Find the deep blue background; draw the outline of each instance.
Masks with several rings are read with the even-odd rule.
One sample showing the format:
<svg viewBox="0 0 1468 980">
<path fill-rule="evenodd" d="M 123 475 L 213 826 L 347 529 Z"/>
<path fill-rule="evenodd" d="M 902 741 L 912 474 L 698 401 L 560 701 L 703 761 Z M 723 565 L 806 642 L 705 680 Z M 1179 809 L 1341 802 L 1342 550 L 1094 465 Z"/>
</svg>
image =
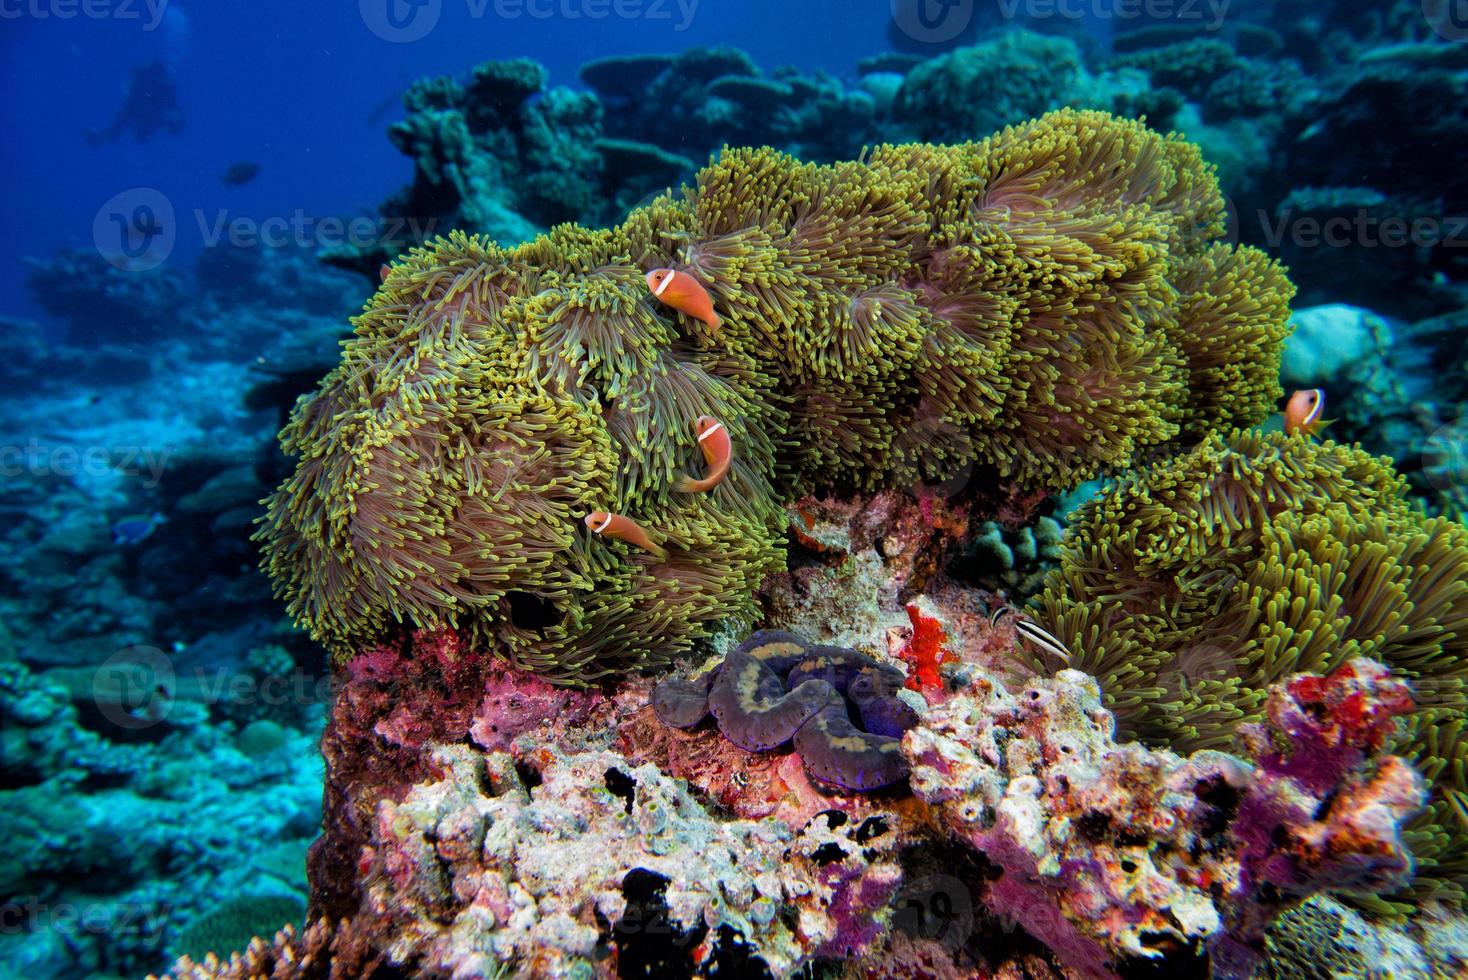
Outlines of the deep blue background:
<svg viewBox="0 0 1468 980">
<path fill-rule="evenodd" d="M 4 191 L 0 198 L 0 314 L 45 319 L 26 294 L 20 256 L 48 256 L 63 244 L 92 248 L 92 218 L 111 195 L 138 186 L 158 188 L 174 203 L 180 235 L 169 263 L 188 270 L 201 242 L 195 211 L 212 221 L 226 208 L 230 216 L 349 215 L 370 209 L 409 179 L 411 166 L 385 138 L 386 126 L 403 115 L 396 98 L 411 80 L 426 75 L 461 74 L 485 59 L 527 56 L 546 64 L 553 83 L 580 87 L 575 70 L 586 60 L 612 55 L 727 43 L 746 48 L 766 70 L 787 63 L 853 78 L 858 59 L 887 48 L 888 0 L 700 0 L 684 31 L 676 0 L 620 0 L 650 10 L 656 1 L 667 16 L 593 20 L 564 16 L 562 9 L 580 10 L 585 0 L 534 0 L 557 12 L 546 18 L 497 16 L 492 1 L 481 18 L 471 17 L 471 0 L 444 0 L 438 25 L 420 41 L 390 44 L 367 28 L 356 0 L 186 0 L 166 4 L 160 25 L 148 31 L 151 14 L 143 2 L 89 0 L 112 17 L 58 16 L 73 0 L 0 0 L 0 130 L 4 135 Z M 133 68 L 160 57 L 173 66 L 187 127 L 179 136 L 162 133 L 139 145 L 128 133 L 113 143 L 91 147 L 82 134 L 112 121 Z M 225 187 L 219 176 L 239 159 L 261 163 L 261 174 L 244 187 Z M 372 123 L 367 118 L 390 101 L 390 111 Z"/>
</svg>

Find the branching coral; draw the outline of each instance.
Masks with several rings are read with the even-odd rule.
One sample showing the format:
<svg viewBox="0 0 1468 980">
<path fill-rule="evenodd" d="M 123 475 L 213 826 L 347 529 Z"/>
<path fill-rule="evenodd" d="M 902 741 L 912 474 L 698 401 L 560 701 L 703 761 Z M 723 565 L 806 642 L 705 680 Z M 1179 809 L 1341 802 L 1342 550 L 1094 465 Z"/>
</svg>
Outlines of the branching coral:
<svg viewBox="0 0 1468 980">
<path fill-rule="evenodd" d="M 1142 469 L 1087 506 L 1072 525 L 1061 567 L 1048 582 L 1042 618 L 1076 655 L 1072 665 L 1098 676 L 1121 729 L 1147 741 L 1185 748 L 1224 747 L 1233 742 L 1239 722 L 1259 720 L 1267 686 L 1294 671 L 1328 671 L 1355 655 L 1380 659 L 1413 683 L 1418 704 L 1398 751 L 1415 762 L 1435 787 L 1428 808 L 1408 829 L 1418 868 L 1417 893 L 1461 897 L 1468 884 L 1463 842 L 1468 839 L 1468 741 L 1462 736 L 1468 709 L 1468 529 L 1447 519 L 1426 519 L 1407 505 L 1403 482 L 1386 463 L 1355 448 L 1280 434 L 1210 436 L 1192 453 Z"/>
<path fill-rule="evenodd" d="M 297 619 L 343 653 L 382 637 L 400 624 L 456 627 L 489 651 L 553 679 L 580 683 L 633 666 L 663 664 L 724 618 L 750 615 L 752 590 L 782 563 L 783 501 L 799 490 L 899 487 L 945 479 L 959 456 L 989 466 L 1018 494 L 1065 488 L 1219 421 L 1255 422 L 1269 402 L 1288 288 L 1277 269 L 1252 250 L 1202 249 L 1222 228 L 1222 196 L 1194 146 L 1101 113 L 1060 111 L 974 144 L 877 146 L 860 161 L 817 167 L 769 150 L 729 150 L 707 167 L 686 199 L 659 198 L 610 231 L 566 226 L 511 250 L 457 234 L 415 251 L 393 268 L 356 326 L 340 365 L 295 412 L 281 437 L 299 468 L 270 499 L 262 531 L 267 567 Z M 691 423 L 705 413 L 726 423 L 737 458 L 731 476 L 710 494 L 673 493 L 674 476 L 697 461 Z M 706 287 L 723 322 L 717 331 L 651 301 L 642 275 L 662 265 L 682 269 Z M 666 561 L 590 536 L 578 520 L 593 509 L 624 514 L 665 537 Z M 1223 404 L 1213 376 L 1221 347 L 1262 368 Z M 914 452 L 910 432 L 948 432 L 952 451 Z"/>
</svg>

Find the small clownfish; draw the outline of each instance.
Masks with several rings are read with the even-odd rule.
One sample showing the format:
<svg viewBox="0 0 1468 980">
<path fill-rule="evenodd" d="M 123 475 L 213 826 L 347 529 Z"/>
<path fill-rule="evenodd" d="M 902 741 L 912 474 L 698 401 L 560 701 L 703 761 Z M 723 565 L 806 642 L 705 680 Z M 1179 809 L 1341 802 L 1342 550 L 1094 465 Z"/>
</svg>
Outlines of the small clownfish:
<svg viewBox="0 0 1468 980">
<path fill-rule="evenodd" d="M 732 442 L 725 426 L 711 416 L 704 415 L 695 420 L 694 428 L 701 450 L 709 468 L 703 479 L 695 479 L 682 474 L 675 483 L 675 489 L 681 492 L 690 493 L 710 491 L 721 482 L 729 470 L 732 460 Z"/>
<path fill-rule="evenodd" d="M 391 271 L 391 267 L 388 263 L 383 263 L 380 268 L 379 272 L 381 281 L 385 282 L 389 276 Z"/>
<path fill-rule="evenodd" d="M 711 297 L 703 285 L 687 273 L 668 268 L 659 268 L 646 273 L 646 281 L 654 297 L 669 306 L 702 321 L 715 330 L 722 324 L 719 316 L 714 312 Z"/>
<path fill-rule="evenodd" d="M 1291 396 L 1286 406 L 1283 417 L 1283 428 L 1287 434 L 1298 434 L 1313 435 L 1330 423 L 1322 419 L 1325 403 L 1325 394 L 1322 388 L 1297 390 Z"/>
<path fill-rule="evenodd" d="M 594 511 L 585 517 L 585 524 L 595 534 L 617 539 L 640 548 L 660 558 L 666 557 L 666 550 L 654 542 L 645 531 L 634 521 L 626 516 L 600 511 Z"/>
</svg>

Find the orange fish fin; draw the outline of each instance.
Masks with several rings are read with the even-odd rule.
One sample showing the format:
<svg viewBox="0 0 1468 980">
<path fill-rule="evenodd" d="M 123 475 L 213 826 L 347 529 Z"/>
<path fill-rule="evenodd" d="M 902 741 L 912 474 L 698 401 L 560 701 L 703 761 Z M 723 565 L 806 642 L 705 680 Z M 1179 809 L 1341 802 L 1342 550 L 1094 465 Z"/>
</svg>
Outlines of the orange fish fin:
<svg viewBox="0 0 1468 980">
<path fill-rule="evenodd" d="M 680 474 L 675 480 L 673 489 L 678 492 L 687 493 L 696 493 L 703 492 L 709 489 L 704 480 L 697 480 L 685 474 Z"/>
</svg>

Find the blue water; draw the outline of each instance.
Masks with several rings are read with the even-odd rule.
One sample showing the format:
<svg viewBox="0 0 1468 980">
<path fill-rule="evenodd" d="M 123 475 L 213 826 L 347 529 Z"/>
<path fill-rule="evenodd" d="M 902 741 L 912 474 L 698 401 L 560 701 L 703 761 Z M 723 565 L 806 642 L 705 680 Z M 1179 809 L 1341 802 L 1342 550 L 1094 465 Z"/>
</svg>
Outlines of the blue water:
<svg viewBox="0 0 1468 980">
<path fill-rule="evenodd" d="M 133 187 L 156 187 L 173 202 L 180 220 L 177 259 L 185 265 L 221 213 L 260 219 L 276 215 L 349 216 L 370 208 L 410 177 L 410 164 L 383 137 L 386 124 L 402 115 L 396 99 L 409 82 L 421 77 L 457 73 L 487 59 L 529 56 L 545 64 L 552 85 L 581 86 L 575 72 L 584 61 L 614 55 L 724 44 L 745 47 L 761 65 L 795 64 L 850 76 L 858 59 L 883 49 L 889 15 L 880 5 L 821 0 L 794 5 L 776 0 L 634 0 L 622 0 L 631 16 L 617 16 L 609 1 L 547 0 L 527 4 L 443 0 L 435 27 L 419 40 L 393 43 L 372 32 L 355 3 L 298 4 L 277 0 L 245 4 L 187 3 L 131 4 L 118 0 L 107 17 L 20 14 L 0 21 L 0 121 L 9 144 L 1 165 L 7 191 L 0 226 L 10 259 L 0 264 L 0 291 L 6 313 L 39 316 L 24 291 L 16 255 L 47 255 L 63 244 L 89 246 L 93 217 L 110 196 Z M 134 67 L 163 59 L 174 76 L 186 127 L 137 144 L 130 135 L 94 148 L 82 133 L 110 122 Z M 218 176 L 239 159 L 260 163 L 259 177 L 242 187 L 222 188 Z M 45 12 L 52 4 L 24 1 Z M 4 8 L 26 11 L 19 0 Z"/>
</svg>

